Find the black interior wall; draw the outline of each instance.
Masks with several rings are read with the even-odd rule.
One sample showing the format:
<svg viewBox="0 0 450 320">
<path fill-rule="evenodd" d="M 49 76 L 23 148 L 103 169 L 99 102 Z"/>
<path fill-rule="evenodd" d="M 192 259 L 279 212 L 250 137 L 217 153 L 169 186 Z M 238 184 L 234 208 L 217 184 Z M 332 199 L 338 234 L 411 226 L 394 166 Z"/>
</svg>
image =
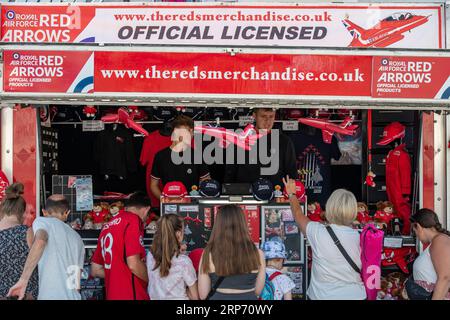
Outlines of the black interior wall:
<svg viewBox="0 0 450 320">
<path fill-rule="evenodd" d="M 358 201 L 364 201 L 362 193 L 362 188 L 365 177 L 362 177 L 362 165 L 332 165 L 331 176 L 331 189 L 334 190 L 341 188 L 343 188 L 353 192 L 355 196 Z"/>
<path fill-rule="evenodd" d="M 121 181 L 112 177 L 107 183 L 99 173 L 94 158 L 95 151 L 94 146 L 94 142 L 99 132 L 83 132 L 81 122 L 74 123 L 52 124 L 53 128 L 57 129 L 58 133 L 59 159 L 58 158 L 59 169 L 57 174 L 64 175 L 92 175 L 94 184 L 94 194 L 101 194 L 105 191 L 115 191 L 125 193 L 129 193 L 138 190 L 146 191 L 145 184 L 145 168 L 138 164 L 138 172 L 129 176 L 126 180 Z M 331 178 L 332 190 L 339 188 L 344 188 L 353 192 L 358 200 L 365 200 L 363 194 L 363 182 L 365 175 L 363 166 L 357 165 L 333 165 L 331 172 Z M 224 166 L 219 164 L 210 166 L 211 177 L 221 182 L 223 182 Z M 135 135 L 133 141 L 135 154 L 138 162 L 144 138 Z M 161 124 L 157 123 L 147 123 L 143 125 L 146 130 L 151 132 L 160 128 Z M 46 183 L 47 196 L 51 190 L 51 177 L 48 173 L 45 179 Z M 239 126 L 238 122 L 224 123 L 220 125 L 233 129 Z M 276 123 L 276 128 L 281 128 L 281 123 Z M 106 126 L 111 126 L 111 124 L 106 124 Z"/>
</svg>

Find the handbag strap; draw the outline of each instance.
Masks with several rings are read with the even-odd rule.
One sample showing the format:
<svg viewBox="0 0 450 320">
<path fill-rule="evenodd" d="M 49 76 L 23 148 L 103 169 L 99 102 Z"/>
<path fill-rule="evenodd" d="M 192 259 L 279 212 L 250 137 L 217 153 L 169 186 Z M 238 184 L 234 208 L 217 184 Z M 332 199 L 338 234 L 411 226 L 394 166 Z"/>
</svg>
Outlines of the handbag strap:
<svg viewBox="0 0 450 320">
<path fill-rule="evenodd" d="M 210 300 L 210 299 L 215 293 L 218 288 L 225 278 L 226 277 L 222 276 L 220 277 L 219 277 L 209 293 L 206 299 L 206 300 Z"/>
<path fill-rule="evenodd" d="M 351 258 L 343 247 L 340 241 L 337 237 L 333 230 L 332 230 L 331 226 L 327 225 L 326 228 L 331 237 L 334 242 L 334 243 L 338 248 L 341 253 L 353 269 L 359 274 L 361 273 L 361 271 Z"/>
</svg>

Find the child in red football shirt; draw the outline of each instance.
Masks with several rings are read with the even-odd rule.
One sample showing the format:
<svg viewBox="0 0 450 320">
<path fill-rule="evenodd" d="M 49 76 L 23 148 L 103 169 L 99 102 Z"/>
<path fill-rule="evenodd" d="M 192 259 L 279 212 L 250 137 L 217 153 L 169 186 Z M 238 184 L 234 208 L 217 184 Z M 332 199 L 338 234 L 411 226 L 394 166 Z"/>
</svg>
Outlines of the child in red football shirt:
<svg viewBox="0 0 450 320">
<path fill-rule="evenodd" d="M 97 248 L 92 258 L 92 266 L 91 270 L 92 276 L 105 278 L 106 294 L 106 300 L 150 300 L 147 291 L 148 277 L 145 260 L 146 254 L 143 244 L 144 228 L 143 223 L 146 219 L 151 206 L 149 198 L 144 193 L 136 193 L 131 196 L 126 205 L 125 211 L 119 213 L 109 222 L 104 225 L 99 236 Z"/>
</svg>

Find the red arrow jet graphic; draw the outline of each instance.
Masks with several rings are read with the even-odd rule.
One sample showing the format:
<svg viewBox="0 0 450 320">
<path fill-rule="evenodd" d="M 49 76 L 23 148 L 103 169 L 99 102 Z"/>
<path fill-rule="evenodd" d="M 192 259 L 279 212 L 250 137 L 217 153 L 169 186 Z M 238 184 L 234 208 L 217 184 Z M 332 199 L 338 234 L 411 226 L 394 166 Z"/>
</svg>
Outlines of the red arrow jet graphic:
<svg viewBox="0 0 450 320">
<path fill-rule="evenodd" d="M 370 29 L 365 29 L 359 26 L 348 19 L 348 16 L 341 21 L 353 37 L 352 41 L 349 45 L 349 47 L 368 47 L 385 48 L 403 39 L 404 37 L 403 33 L 410 31 L 414 28 L 426 23 L 431 15 L 427 16 L 418 16 L 405 12 L 399 12 L 392 15 L 380 21 L 380 22 Z"/>
</svg>

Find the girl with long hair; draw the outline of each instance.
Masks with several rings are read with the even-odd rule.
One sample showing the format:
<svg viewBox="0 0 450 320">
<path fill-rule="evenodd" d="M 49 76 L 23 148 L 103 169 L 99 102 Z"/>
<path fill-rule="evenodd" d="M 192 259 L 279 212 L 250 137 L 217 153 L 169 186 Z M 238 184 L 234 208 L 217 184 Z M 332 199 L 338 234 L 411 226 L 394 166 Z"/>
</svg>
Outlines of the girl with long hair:
<svg viewBox="0 0 450 320">
<path fill-rule="evenodd" d="M 157 230 L 154 236 L 153 243 L 150 251 L 147 256 L 147 267 L 149 278 L 148 292 L 151 300 L 198 300 L 197 280 L 195 270 L 189 257 L 181 253 L 182 242 L 184 235 L 184 228 L 183 219 L 179 216 L 175 214 L 166 214 L 161 217 L 157 223 Z"/>
<path fill-rule="evenodd" d="M 201 258 L 199 272 L 199 280 L 198 284 L 200 299 L 223 300 L 256 300 L 263 289 L 265 281 L 265 264 L 264 253 L 256 247 L 251 240 L 244 214 L 241 208 L 235 205 L 225 205 L 220 208 L 213 226 L 212 234 Z"/>
</svg>

